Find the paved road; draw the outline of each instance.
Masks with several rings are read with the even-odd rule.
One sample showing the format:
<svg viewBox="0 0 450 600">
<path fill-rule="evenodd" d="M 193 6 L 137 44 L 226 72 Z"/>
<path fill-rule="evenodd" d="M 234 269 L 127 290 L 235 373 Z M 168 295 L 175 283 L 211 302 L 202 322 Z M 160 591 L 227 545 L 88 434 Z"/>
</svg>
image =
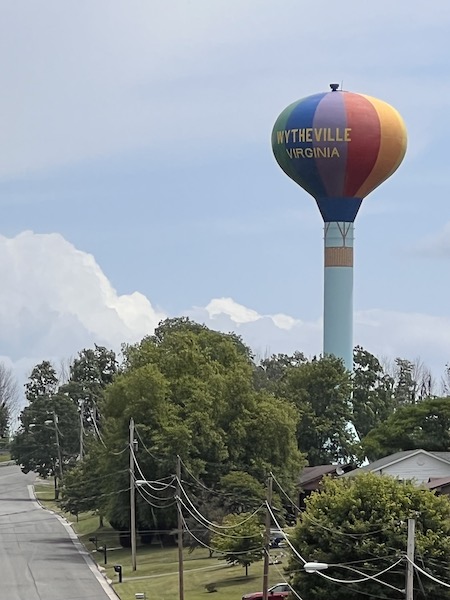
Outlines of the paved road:
<svg viewBox="0 0 450 600">
<path fill-rule="evenodd" d="M 70 528 L 58 517 L 52 513 L 41 508 L 38 503 L 31 498 L 29 487 L 35 479 L 32 474 L 24 475 L 17 466 L 2 466 L 0 470 L 0 600 L 108 600 L 117 598 L 82 548 L 73 538 Z"/>
</svg>

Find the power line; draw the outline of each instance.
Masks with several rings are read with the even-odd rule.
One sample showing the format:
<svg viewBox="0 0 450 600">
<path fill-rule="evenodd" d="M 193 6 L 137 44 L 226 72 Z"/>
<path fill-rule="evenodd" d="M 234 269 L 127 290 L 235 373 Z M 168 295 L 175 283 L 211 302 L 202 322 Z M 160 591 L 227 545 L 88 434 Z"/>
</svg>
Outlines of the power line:
<svg viewBox="0 0 450 600">
<path fill-rule="evenodd" d="M 408 562 L 413 565 L 413 567 L 419 571 L 421 573 L 436 583 L 445 587 L 450 588 L 450 584 L 438 579 L 420 567 L 413 561 L 410 558 L 406 557 Z"/>
</svg>

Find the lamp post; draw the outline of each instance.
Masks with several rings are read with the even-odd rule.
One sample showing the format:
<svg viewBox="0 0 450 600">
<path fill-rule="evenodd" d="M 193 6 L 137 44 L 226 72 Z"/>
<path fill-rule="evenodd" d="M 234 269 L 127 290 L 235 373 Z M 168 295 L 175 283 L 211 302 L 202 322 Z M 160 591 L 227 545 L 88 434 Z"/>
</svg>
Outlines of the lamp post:
<svg viewBox="0 0 450 600">
<path fill-rule="evenodd" d="M 58 417 L 55 411 L 52 411 L 52 419 L 47 419 L 42 423 L 30 423 L 29 426 L 30 433 L 32 433 L 32 430 L 37 427 L 47 428 L 48 427 L 53 426 L 55 434 L 55 439 L 57 451 L 59 478 L 62 483 L 63 479 L 63 474 L 62 453 L 60 441 L 60 432 L 58 426 Z M 57 483 L 58 477 L 55 471 L 55 466 L 53 472 L 55 487 L 55 500 L 59 499 L 59 487 Z"/>
<path fill-rule="evenodd" d="M 63 474 L 62 455 L 59 437 L 58 421 L 58 417 L 55 411 L 53 411 L 53 421 L 55 432 L 56 442 L 58 455 L 59 471 L 61 484 L 63 480 Z"/>
</svg>

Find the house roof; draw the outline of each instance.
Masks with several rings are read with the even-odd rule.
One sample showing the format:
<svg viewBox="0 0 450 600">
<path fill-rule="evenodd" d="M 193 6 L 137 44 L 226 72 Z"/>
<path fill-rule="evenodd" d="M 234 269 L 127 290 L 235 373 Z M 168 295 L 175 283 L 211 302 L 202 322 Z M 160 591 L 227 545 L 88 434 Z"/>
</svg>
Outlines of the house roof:
<svg viewBox="0 0 450 600">
<path fill-rule="evenodd" d="M 354 465 L 349 464 L 345 465 L 331 465 L 320 465 L 308 467 L 305 467 L 299 479 L 299 486 L 304 490 L 312 490 L 317 488 L 320 481 L 325 475 L 332 474 L 341 475 L 345 472 L 355 469 Z"/>
<path fill-rule="evenodd" d="M 336 471 L 337 465 L 316 465 L 318 466 L 305 467 L 300 477 L 299 482 L 301 486 L 302 486 L 325 475 Z"/>
<path fill-rule="evenodd" d="M 385 468 L 417 454 L 426 454 L 450 465 L 450 452 L 431 452 L 421 449 L 413 449 L 415 450 L 401 451 L 382 458 L 357 469 L 350 474 L 356 474 L 359 472 L 370 472 L 379 471 Z"/>
<path fill-rule="evenodd" d="M 431 490 L 450 485 L 450 476 L 446 477 L 438 478 L 431 478 L 428 482 L 424 484 L 427 488 Z"/>
</svg>

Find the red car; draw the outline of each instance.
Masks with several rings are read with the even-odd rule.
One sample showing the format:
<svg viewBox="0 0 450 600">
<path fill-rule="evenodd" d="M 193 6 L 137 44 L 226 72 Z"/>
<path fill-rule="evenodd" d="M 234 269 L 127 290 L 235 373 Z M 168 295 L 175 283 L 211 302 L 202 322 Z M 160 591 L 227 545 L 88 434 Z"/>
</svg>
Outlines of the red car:
<svg viewBox="0 0 450 600">
<path fill-rule="evenodd" d="M 284 582 L 275 585 L 268 589 L 268 600 L 285 600 L 289 594 L 291 590 L 290 585 Z M 254 593 L 246 594 L 242 596 L 242 600 L 262 600 L 263 596 L 263 592 L 256 592 Z"/>
</svg>

